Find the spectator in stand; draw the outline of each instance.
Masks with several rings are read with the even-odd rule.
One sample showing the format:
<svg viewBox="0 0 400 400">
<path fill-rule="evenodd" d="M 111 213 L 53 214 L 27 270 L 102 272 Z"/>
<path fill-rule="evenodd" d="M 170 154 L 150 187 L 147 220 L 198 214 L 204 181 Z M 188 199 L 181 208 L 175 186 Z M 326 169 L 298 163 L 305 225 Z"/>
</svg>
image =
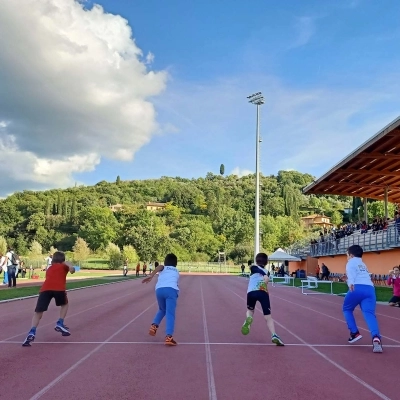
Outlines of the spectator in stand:
<svg viewBox="0 0 400 400">
<path fill-rule="evenodd" d="M 389 271 L 389 277 L 387 282 L 388 286 L 393 286 L 393 296 L 389 301 L 389 305 L 391 306 L 395 306 L 400 307 L 400 270 L 398 266 L 395 266 L 393 270 Z"/>
</svg>

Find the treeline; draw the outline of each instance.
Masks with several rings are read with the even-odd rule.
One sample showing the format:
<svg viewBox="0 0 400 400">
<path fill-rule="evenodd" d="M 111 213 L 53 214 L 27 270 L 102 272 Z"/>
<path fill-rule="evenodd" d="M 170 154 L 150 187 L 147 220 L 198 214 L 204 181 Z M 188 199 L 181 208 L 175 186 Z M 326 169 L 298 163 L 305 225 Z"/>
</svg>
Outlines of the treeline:
<svg viewBox="0 0 400 400">
<path fill-rule="evenodd" d="M 118 178 L 112 183 L 103 181 L 93 186 L 80 186 L 62 190 L 51 190 L 39 192 L 25 191 L 16 193 L 0 201 L 0 233 L 19 254 L 26 255 L 31 251 L 32 243 L 41 245 L 44 252 L 54 248 L 65 251 L 72 251 L 78 237 L 84 239 L 92 252 L 104 251 L 111 242 L 122 248 L 130 245 L 142 260 L 159 259 L 168 251 L 174 251 L 182 261 L 203 261 L 214 260 L 219 251 L 224 251 L 228 257 L 235 259 L 245 259 L 251 255 L 254 232 L 254 191 L 255 177 L 250 175 L 240 178 L 234 175 L 225 176 L 208 173 L 205 178 L 189 179 L 164 177 L 153 180 L 122 181 Z M 341 210 L 352 205 L 350 198 L 337 196 L 303 196 L 301 189 L 314 179 L 311 175 L 292 171 L 281 171 L 275 176 L 261 176 L 261 231 L 262 247 L 269 252 L 280 246 L 286 246 L 303 237 L 306 233 L 300 223 L 300 217 L 314 212 L 322 212 L 331 217 L 334 224 L 342 223 Z M 164 210 L 156 212 L 146 210 L 146 203 L 152 201 L 167 203 Z M 115 212 L 111 211 L 110 206 L 122 203 L 123 208 Z"/>
</svg>

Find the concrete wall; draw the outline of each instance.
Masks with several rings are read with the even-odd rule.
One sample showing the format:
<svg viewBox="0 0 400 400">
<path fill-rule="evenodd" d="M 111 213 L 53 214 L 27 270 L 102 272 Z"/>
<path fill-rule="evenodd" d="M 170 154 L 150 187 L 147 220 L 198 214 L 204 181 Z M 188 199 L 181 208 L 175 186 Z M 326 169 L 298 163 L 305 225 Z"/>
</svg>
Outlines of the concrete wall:
<svg viewBox="0 0 400 400">
<path fill-rule="evenodd" d="M 370 273 L 379 274 L 388 274 L 389 270 L 393 269 L 393 267 L 400 264 L 400 249 L 391 249 L 393 250 L 382 251 L 378 254 L 373 252 L 364 253 L 363 260 L 366 264 Z M 308 275 L 314 275 L 317 265 L 321 266 L 323 262 L 326 264 L 332 273 L 344 273 L 347 260 L 347 255 L 339 255 L 332 257 L 329 256 L 316 258 L 308 257 L 307 260 L 299 262 L 289 262 L 289 271 L 293 273 L 297 268 L 306 270 Z"/>
</svg>

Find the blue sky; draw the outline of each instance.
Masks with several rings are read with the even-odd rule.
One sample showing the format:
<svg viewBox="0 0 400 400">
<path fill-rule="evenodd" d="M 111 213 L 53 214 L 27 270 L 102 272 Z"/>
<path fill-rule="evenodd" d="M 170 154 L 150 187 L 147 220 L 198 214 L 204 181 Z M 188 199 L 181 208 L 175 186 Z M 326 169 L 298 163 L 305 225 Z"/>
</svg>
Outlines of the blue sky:
<svg viewBox="0 0 400 400">
<path fill-rule="evenodd" d="M 210 172 L 218 173 L 220 164 L 224 163 L 226 172 L 246 173 L 255 170 L 255 107 L 247 103 L 246 96 L 257 91 L 263 91 L 266 101 L 261 111 L 261 134 L 263 138 L 261 153 L 261 169 L 264 174 L 272 174 L 281 169 L 293 169 L 319 176 L 363 142 L 400 115 L 400 29 L 398 23 L 400 4 L 399 0 L 338 0 L 332 1 L 310 0 L 254 0 L 250 2 L 226 0 L 193 2 L 174 0 L 163 2 L 159 0 L 100 0 L 95 3 L 104 7 L 104 12 L 122 16 L 132 29 L 135 43 L 143 51 L 143 57 L 150 52 L 155 56 L 150 69 L 169 73 L 166 86 L 162 93 L 150 98 L 157 113 L 158 132 L 136 150 L 132 161 L 113 159 L 102 153 L 100 163 L 90 172 L 74 172 L 73 179 L 89 185 L 104 179 L 113 181 L 118 174 L 123 179 L 143 179 L 164 176 L 198 177 Z M 94 2 L 85 1 L 85 6 L 90 10 Z"/>
</svg>

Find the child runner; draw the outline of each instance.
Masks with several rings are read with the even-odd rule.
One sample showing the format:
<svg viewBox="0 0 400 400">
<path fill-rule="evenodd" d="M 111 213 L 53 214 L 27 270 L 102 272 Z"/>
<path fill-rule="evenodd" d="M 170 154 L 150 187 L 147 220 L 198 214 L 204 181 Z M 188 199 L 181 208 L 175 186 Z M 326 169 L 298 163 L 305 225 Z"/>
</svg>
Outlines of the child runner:
<svg viewBox="0 0 400 400">
<path fill-rule="evenodd" d="M 29 346 L 35 339 L 37 326 L 38 326 L 43 314 L 47 309 L 53 297 L 55 300 L 56 306 L 60 306 L 60 317 L 56 324 L 55 329 L 58 332 L 62 333 L 62 336 L 69 336 L 70 334 L 69 329 L 63 324 L 68 310 L 68 300 L 66 290 L 66 277 L 69 271 L 72 275 L 75 271 L 75 269 L 71 263 L 65 261 L 65 254 L 58 251 L 54 253 L 50 267 L 46 271 L 46 278 L 40 290 L 34 315 L 32 321 L 32 327 L 23 343 L 23 346 Z"/>
<path fill-rule="evenodd" d="M 371 334 L 374 353 L 382 353 L 382 346 L 378 323 L 375 315 L 376 303 L 376 299 L 375 288 L 373 284 L 367 267 L 362 259 L 363 253 L 362 247 L 358 245 L 351 245 L 347 251 L 348 261 L 346 267 L 347 282 L 349 289 L 345 297 L 343 307 L 343 313 L 349 329 L 350 333 L 349 343 L 354 343 L 362 338 L 357 326 L 353 313 L 355 309 L 359 304 Z"/>
<path fill-rule="evenodd" d="M 143 279 L 142 283 L 149 283 L 155 275 L 157 273 L 159 273 L 158 280 L 155 289 L 159 309 L 150 327 L 149 334 L 154 337 L 162 320 L 166 315 L 166 332 L 165 345 L 176 346 L 177 342 L 173 338 L 175 322 L 175 314 L 177 301 L 179 294 L 179 272 L 177 269 L 177 257 L 173 254 L 168 254 L 165 258 L 164 265 L 158 265 L 148 278 Z"/>
<path fill-rule="evenodd" d="M 400 305 L 400 271 L 399 267 L 395 266 L 393 270 L 389 271 L 389 277 L 387 282 L 389 286 L 393 285 L 393 296 L 389 301 L 389 305 L 391 306 L 395 306 L 399 307 Z"/>
<path fill-rule="evenodd" d="M 271 315 L 270 302 L 267 286 L 269 279 L 265 267 L 268 262 L 268 256 L 264 253 L 259 253 L 256 257 L 256 265 L 252 265 L 250 268 L 250 276 L 247 293 L 247 308 L 246 319 L 242 327 L 242 334 L 245 335 L 249 334 L 250 328 L 253 321 L 254 312 L 257 301 L 260 302 L 267 325 L 272 337 L 272 342 L 279 346 L 284 346 L 284 344 L 275 331 L 274 322 Z"/>
</svg>

